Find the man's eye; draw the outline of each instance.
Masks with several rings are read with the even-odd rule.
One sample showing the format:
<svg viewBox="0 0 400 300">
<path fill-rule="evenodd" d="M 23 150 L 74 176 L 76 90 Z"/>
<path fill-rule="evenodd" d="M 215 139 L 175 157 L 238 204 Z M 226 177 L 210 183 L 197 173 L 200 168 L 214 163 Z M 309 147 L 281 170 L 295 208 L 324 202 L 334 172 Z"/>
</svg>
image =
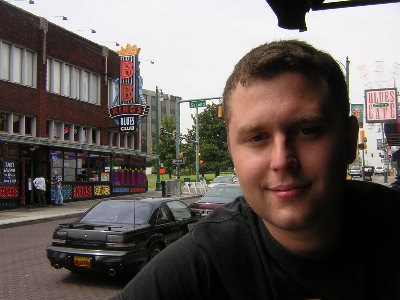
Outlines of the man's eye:
<svg viewBox="0 0 400 300">
<path fill-rule="evenodd" d="M 255 135 L 249 138 L 249 141 L 254 143 L 259 142 L 265 139 L 265 136 L 261 134 L 257 134 L 259 135 Z"/>
<path fill-rule="evenodd" d="M 300 133 L 304 135 L 313 135 L 317 134 L 319 130 L 318 129 L 317 127 L 304 127 L 300 129 Z"/>
</svg>

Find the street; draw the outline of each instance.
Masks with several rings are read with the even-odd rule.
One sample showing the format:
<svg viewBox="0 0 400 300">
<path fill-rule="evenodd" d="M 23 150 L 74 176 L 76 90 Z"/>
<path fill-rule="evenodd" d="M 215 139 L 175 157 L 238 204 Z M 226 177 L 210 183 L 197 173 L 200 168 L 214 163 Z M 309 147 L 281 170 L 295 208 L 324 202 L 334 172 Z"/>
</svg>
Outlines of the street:
<svg viewBox="0 0 400 300">
<path fill-rule="evenodd" d="M 64 219 L 48 222 L 4 229 L 0 229 L 0 239 L 2 242 L 0 249 L 1 263 L 0 284 L 0 299 L 8 300 L 13 299 L 69 299 L 73 300 L 82 299 L 107 299 L 114 293 L 122 289 L 129 280 L 129 277 L 119 277 L 111 278 L 105 275 L 80 274 L 76 274 L 64 269 L 57 270 L 51 267 L 46 256 L 46 248 L 51 242 L 52 233 L 55 227 L 60 223 L 71 221 L 73 219 Z"/>
</svg>

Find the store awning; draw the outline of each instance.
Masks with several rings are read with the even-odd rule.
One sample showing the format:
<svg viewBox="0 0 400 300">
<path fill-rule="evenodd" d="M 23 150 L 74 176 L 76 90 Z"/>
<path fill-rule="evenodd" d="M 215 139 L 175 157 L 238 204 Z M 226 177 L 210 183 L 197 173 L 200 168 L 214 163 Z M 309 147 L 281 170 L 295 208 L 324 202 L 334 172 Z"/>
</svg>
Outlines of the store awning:
<svg viewBox="0 0 400 300">
<path fill-rule="evenodd" d="M 300 31 L 306 31 L 307 29 L 305 18 L 305 14 L 311 10 L 315 11 L 320 10 L 355 7 L 359 6 L 376 5 L 381 4 L 396 3 L 400 2 L 400 0 L 329 0 L 266 0 L 266 1 L 274 12 L 278 19 L 278 26 L 285 29 L 297 29 Z"/>
<path fill-rule="evenodd" d="M 388 146 L 400 146 L 400 120 L 396 121 L 398 122 L 389 123 L 385 123 L 384 126 L 384 130 Z"/>
</svg>

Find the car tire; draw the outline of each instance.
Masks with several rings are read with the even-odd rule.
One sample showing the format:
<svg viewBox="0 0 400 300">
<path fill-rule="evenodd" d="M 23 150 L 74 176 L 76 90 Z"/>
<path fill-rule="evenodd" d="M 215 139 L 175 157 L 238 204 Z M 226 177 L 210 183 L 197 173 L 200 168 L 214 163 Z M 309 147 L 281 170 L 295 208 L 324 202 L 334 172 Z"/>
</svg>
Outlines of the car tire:
<svg viewBox="0 0 400 300">
<path fill-rule="evenodd" d="M 163 247 L 158 243 L 157 243 L 153 245 L 149 248 L 148 255 L 148 263 L 151 260 L 163 250 Z"/>
</svg>

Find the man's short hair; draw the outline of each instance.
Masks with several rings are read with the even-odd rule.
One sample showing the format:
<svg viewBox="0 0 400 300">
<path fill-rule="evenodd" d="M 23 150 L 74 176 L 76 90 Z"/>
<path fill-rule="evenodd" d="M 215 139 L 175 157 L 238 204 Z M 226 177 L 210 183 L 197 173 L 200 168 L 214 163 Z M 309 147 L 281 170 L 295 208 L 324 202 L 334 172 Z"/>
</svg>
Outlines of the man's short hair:
<svg viewBox="0 0 400 300">
<path fill-rule="evenodd" d="M 293 72 L 301 74 L 320 88 L 327 87 L 328 100 L 336 103 L 335 105 L 340 118 L 348 118 L 350 109 L 347 85 L 344 75 L 339 65 L 331 55 L 317 49 L 305 42 L 297 40 L 281 40 L 263 44 L 253 49 L 242 58 L 236 65 L 232 73 L 229 77 L 226 83 L 223 95 L 223 109 L 227 130 L 230 119 L 230 109 L 229 105 L 232 92 L 239 84 L 246 87 L 252 80 L 261 79 L 270 79 L 287 72 Z"/>
</svg>

